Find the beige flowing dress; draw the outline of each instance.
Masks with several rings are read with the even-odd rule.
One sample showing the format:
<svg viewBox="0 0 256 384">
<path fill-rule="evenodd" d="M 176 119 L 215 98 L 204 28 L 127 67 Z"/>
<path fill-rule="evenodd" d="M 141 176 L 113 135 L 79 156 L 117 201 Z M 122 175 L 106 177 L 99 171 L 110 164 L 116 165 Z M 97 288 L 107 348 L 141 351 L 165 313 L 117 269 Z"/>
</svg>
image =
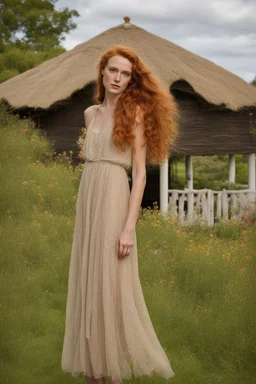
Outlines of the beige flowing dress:
<svg viewBox="0 0 256 384">
<path fill-rule="evenodd" d="M 84 375 L 97 378 L 109 376 L 114 380 L 128 379 L 133 376 L 151 375 L 155 372 L 167 379 L 175 375 L 168 359 L 155 333 L 145 302 L 139 276 L 138 265 L 136 234 L 134 229 L 134 244 L 129 255 L 119 260 L 117 256 L 117 243 L 118 235 L 123 229 L 127 217 L 130 192 L 127 172 L 132 166 L 131 147 L 124 152 L 119 151 L 114 145 L 112 139 L 113 119 L 106 124 L 103 130 L 99 133 L 93 131 L 93 124 L 98 106 L 94 105 L 95 112 L 94 116 L 88 127 L 83 147 L 83 157 L 85 161 L 79 187 L 76 208 L 76 216 L 69 270 L 65 328 L 61 365 L 63 372 L 70 372 L 73 376 Z"/>
</svg>

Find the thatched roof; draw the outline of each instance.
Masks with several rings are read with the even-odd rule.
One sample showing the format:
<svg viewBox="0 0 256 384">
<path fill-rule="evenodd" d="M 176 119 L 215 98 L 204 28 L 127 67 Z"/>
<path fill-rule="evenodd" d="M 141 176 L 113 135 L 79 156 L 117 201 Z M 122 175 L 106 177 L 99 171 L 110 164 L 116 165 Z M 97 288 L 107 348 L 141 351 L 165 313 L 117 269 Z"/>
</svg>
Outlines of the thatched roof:
<svg viewBox="0 0 256 384">
<path fill-rule="evenodd" d="M 130 23 L 129 17 L 125 17 L 125 23 L 112 28 L 64 53 L 37 66 L 0 84 L 0 99 L 4 99 L 13 107 L 17 109 L 26 107 L 47 109 L 56 102 L 67 99 L 75 92 L 83 88 L 88 84 L 96 80 L 96 67 L 103 52 L 108 48 L 116 44 L 121 44 L 133 48 L 145 63 L 161 80 L 163 85 L 169 88 L 175 81 L 184 80 L 190 84 L 195 91 L 211 104 L 223 105 L 232 110 L 237 110 L 244 107 L 256 106 L 256 88 L 237 76 L 210 61 L 192 53 L 169 41 L 152 34 Z"/>
</svg>

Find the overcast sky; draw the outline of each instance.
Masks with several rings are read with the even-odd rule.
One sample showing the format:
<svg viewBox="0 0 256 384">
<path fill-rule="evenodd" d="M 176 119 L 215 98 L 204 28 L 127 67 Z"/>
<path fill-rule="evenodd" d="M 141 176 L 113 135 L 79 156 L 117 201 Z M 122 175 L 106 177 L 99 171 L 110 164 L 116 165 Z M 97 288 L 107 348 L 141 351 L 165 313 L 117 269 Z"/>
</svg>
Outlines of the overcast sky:
<svg viewBox="0 0 256 384">
<path fill-rule="evenodd" d="M 123 16 L 130 16 L 132 23 L 154 34 L 164 38 L 204 58 L 208 59 L 239 76 L 250 83 L 256 76 L 256 0 L 133 0 L 125 1 L 119 0 L 58 0 L 55 6 L 59 9 L 66 7 L 77 10 L 81 16 L 73 19 L 78 27 L 68 34 L 62 45 L 69 50 L 108 29 L 123 23 Z"/>
</svg>

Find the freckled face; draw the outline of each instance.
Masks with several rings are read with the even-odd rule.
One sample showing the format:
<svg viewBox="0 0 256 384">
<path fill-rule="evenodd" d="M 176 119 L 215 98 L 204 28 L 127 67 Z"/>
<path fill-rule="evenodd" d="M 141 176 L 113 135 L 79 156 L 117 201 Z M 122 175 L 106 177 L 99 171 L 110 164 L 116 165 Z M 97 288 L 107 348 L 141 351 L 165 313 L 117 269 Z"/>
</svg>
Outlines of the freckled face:
<svg viewBox="0 0 256 384">
<path fill-rule="evenodd" d="M 132 66 L 131 62 L 127 59 L 121 56 L 113 56 L 108 60 L 108 64 L 106 66 L 102 71 L 103 77 L 103 85 L 107 91 L 113 94 L 119 94 L 123 92 L 127 87 L 132 78 Z"/>
</svg>

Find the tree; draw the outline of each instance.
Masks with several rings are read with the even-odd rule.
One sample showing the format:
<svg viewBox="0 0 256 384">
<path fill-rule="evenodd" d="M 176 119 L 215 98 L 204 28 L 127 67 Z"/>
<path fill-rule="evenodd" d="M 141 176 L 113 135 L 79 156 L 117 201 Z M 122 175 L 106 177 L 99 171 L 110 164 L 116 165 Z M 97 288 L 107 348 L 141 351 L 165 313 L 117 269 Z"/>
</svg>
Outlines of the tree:
<svg viewBox="0 0 256 384">
<path fill-rule="evenodd" d="M 0 53 L 6 47 L 12 44 L 19 46 L 25 43 L 30 48 L 37 52 L 46 49 L 60 46 L 61 41 L 66 38 L 62 35 L 77 27 L 76 24 L 72 22 L 72 17 L 80 17 L 79 13 L 75 10 L 70 10 L 66 7 L 60 11 L 55 10 L 54 6 L 57 0 L 0 0 Z"/>
<path fill-rule="evenodd" d="M 80 16 L 76 10 L 70 10 L 67 8 L 60 10 L 55 9 L 56 0 L 0 0 L 0 83 L 14 76 L 38 65 L 42 62 L 58 55 L 66 50 L 60 44 L 65 38 L 64 34 L 77 27 L 71 18 Z"/>
</svg>

